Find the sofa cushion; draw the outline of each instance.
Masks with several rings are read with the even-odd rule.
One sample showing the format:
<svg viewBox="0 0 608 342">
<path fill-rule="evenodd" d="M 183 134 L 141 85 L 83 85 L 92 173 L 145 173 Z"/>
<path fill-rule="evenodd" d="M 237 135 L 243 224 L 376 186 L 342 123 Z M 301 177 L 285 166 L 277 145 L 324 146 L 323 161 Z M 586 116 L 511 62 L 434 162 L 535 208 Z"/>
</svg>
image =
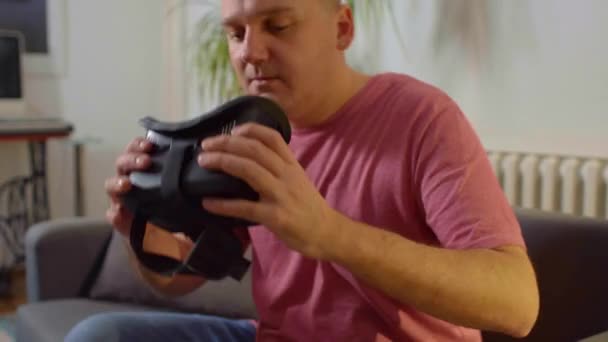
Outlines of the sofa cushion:
<svg viewBox="0 0 608 342">
<path fill-rule="evenodd" d="M 251 272 L 250 270 L 240 282 L 230 278 L 219 281 L 210 281 L 192 293 L 179 297 L 168 298 L 156 292 L 138 276 L 137 272 L 130 266 L 128 247 L 120 233 L 114 232 L 110 242 L 100 270 L 90 289 L 89 297 L 94 299 L 116 301 L 142 305 L 158 306 L 181 311 L 208 314 L 236 318 L 257 318 L 251 292 Z"/>
<path fill-rule="evenodd" d="M 83 299 L 70 299 L 66 300 L 53 300 L 22 305 L 18 308 L 17 317 L 16 335 L 17 341 L 27 341 L 48 342 L 62 341 L 72 327 L 82 320 L 91 315 L 99 313 L 109 312 L 132 311 L 143 311 L 158 310 L 153 308 L 136 305 L 123 304 Z"/>
</svg>

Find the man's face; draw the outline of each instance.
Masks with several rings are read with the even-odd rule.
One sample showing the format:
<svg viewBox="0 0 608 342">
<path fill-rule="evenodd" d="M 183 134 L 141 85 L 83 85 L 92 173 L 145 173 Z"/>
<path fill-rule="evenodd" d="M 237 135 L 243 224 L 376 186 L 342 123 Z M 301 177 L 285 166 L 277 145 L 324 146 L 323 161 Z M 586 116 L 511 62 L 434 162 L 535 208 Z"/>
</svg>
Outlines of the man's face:
<svg viewBox="0 0 608 342">
<path fill-rule="evenodd" d="M 229 45 L 231 61 L 242 87 L 248 94 L 265 96 L 278 102 L 288 113 L 308 111 L 307 105 L 326 95 L 323 81 L 339 61 L 340 51 L 338 43 L 338 30 L 337 11 L 332 9 L 327 0 L 222 0 L 222 12 L 223 22 Z"/>
</svg>

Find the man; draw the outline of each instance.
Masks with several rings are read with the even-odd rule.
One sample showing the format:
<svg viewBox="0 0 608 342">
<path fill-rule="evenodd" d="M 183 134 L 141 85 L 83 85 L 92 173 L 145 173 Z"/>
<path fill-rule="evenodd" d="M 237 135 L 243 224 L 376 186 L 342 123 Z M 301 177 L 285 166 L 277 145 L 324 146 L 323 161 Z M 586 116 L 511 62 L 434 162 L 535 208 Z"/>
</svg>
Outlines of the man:
<svg viewBox="0 0 608 342">
<path fill-rule="evenodd" d="M 527 335 L 536 320 L 539 303 L 534 271 L 528 259 L 517 221 L 498 185 L 479 140 L 456 105 L 443 92 L 407 76 L 389 73 L 371 76 L 360 74 L 347 66 L 344 53 L 353 40 L 354 28 L 351 10 L 336 0 L 222 0 L 222 14 L 233 66 L 246 93 L 269 97 L 284 107 L 294 131 L 288 147 L 276 132 L 254 124 L 237 127 L 230 136 L 215 137 L 202 142 L 205 153 L 198 157 L 201 166 L 222 171 L 242 179 L 260 193 L 260 201 L 205 199 L 201 205 L 214 213 L 247 219 L 262 224 L 249 230 L 253 254 L 253 294 L 260 318 L 258 324 L 192 315 L 146 314 L 119 314 L 93 317 L 75 327 L 67 340 L 127 340 L 140 336 L 142 340 L 185 339 L 239 341 L 258 339 L 262 341 L 480 341 L 480 330 L 496 331 L 518 337 Z M 127 235 L 132 217 L 115 198 L 129 189 L 127 173 L 148 167 L 150 144 L 138 138 L 117 161 L 119 175 L 107 181 L 106 187 L 113 201 L 107 217 L 121 233 Z M 168 294 L 184 294 L 203 284 L 205 280 L 187 275 L 166 279 L 140 267 L 141 274 L 155 287 Z M 148 239 L 165 252 L 183 258 L 192 244 L 181 235 L 155 230 Z"/>
</svg>

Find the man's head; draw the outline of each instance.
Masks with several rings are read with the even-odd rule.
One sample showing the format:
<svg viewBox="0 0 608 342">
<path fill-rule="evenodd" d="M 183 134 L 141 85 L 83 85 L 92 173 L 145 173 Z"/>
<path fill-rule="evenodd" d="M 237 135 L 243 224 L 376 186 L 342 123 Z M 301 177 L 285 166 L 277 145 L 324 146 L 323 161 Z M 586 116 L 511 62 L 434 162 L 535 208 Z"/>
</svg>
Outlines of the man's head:
<svg viewBox="0 0 608 342">
<path fill-rule="evenodd" d="M 344 52 L 350 45 L 353 39 L 354 27 L 351 10 L 338 0 L 221 0 L 223 23 L 228 40 L 232 64 L 244 89 L 249 94 L 266 96 L 278 102 L 288 112 L 291 120 L 299 121 L 298 116 L 307 115 L 334 90 L 332 86 L 338 78 L 349 70 L 345 61 Z"/>
</svg>

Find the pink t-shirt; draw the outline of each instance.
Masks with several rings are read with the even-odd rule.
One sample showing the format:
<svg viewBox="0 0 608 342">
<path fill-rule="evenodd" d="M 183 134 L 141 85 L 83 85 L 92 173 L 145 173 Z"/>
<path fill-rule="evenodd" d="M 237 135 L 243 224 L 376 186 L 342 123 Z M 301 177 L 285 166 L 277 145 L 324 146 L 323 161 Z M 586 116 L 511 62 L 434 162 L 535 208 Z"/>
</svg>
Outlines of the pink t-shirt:
<svg viewBox="0 0 608 342">
<path fill-rule="evenodd" d="M 467 120 L 457 106 L 447 95 L 435 88 L 405 75 L 387 73 L 374 76 L 364 88 L 326 122 L 314 128 L 294 129 L 290 146 L 295 155 L 329 205 L 350 218 L 397 233 L 409 239 L 430 245 L 454 249 L 489 248 L 507 244 L 524 246 L 519 225 L 495 177 L 482 146 Z M 336 264 L 311 260 L 289 249 L 263 226 L 250 229 L 253 251 L 253 294 L 259 315 L 258 341 L 480 341 L 480 331 L 456 326 L 412 309 L 363 284 L 346 269 Z"/>
</svg>

